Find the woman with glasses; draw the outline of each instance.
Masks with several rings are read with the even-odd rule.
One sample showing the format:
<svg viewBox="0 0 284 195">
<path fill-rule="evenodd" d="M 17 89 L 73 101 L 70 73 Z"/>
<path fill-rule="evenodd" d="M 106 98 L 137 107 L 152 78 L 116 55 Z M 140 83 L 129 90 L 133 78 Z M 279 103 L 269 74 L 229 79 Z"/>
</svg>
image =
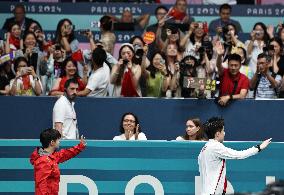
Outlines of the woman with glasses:
<svg viewBox="0 0 284 195">
<path fill-rule="evenodd" d="M 114 137 L 113 140 L 147 140 L 147 139 L 146 135 L 143 132 L 142 133 L 139 125 L 139 121 L 137 116 L 132 113 L 126 113 L 122 116 L 120 124 L 120 129 L 121 135 L 117 136 Z"/>
</svg>

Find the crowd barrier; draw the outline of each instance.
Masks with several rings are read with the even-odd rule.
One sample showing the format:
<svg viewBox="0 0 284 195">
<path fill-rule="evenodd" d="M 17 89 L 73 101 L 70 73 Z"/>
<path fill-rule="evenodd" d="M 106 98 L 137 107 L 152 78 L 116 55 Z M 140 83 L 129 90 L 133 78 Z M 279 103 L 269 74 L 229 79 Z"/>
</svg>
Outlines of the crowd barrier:
<svg viewBox="0 0 284 195">
<path fill-rule="evenodd" d="M 146 142 L 142 141 L 137 142 L 109 141 L 94 141 L 88 140 L 87 148 L 75 158 L 68 161 L 60 166 L 61 174 L 60 195 L 74 194 L 79 195 L 83 194 L 96 195 L 134 195 L 134 190 L 136 195 L 196 195 L 200 194 L 200 181 L 197 158 L 204 142 L 180 142 L 150 141 Z M 263 190 L 267 183 L 283 178 L 284 170 L 283 164 L 284 160 L 282 153 L 284 147 L 283 143 L 272 143 L 268 148 L 257 155 L 244 160 L 226 160 L 227 167 L 228 193 L 239 192 L 257 192 Z M 34 190 L 33 173 L 33 168 L 29 162 L 29 157 L 34 148 L 39 145 L 38 140 L 0 140 L 0 194 L 11 195 L 19 194 L 22 195 L 28 195 L 33 194 Z M 260 142 L 228 142 L 224 145 L 240 150 L 253 146 Z M 72 146 L 79 143 L 74 141 L 60 141 L 63 147 Z"/>
<path fill-rule="evenodd" d="M 75 105 L 78 121 L 79 131 L 89 139 L 110 140 L 116 135 L 120 135 L 119 127 L 122 114 L 126 112 L 133 112 L 138 116 L 141 128 L 149 140 L 174 140 L 176 137 L 185 133 L 185 123 L 188 118 L 199 117 L 204 121 L 213 116 L 224 116 L 225 122 L 226 140 L 235 141 L 256 141 L 265 139 L 271 137 L 276 141 L 283 141 L 284 137 L 283 128 L 284 124 L 283 115 L 284 101 L 280 100 L 252 100 L 234 101 L 227 107 L 223 108 L 216 104 L 213 99 L 206 100 L 190 99 L 167 99 L 145 98 L 78 98 Z M 0 96 L 0 109 L 1 131 L 0 138 L 14 139 L 37 139 L 40 132 L 44 129 L 52 126 L 52 109 L 57 98 L 53 97 L 16 97 Z"/>
</svg>

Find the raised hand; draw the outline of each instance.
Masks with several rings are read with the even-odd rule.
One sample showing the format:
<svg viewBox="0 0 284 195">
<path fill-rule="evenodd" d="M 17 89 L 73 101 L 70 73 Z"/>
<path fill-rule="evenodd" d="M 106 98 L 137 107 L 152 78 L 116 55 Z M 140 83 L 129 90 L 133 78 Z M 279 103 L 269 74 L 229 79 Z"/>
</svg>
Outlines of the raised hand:
<svg viewBox="0 0 284 195">
<path fill-rule="evenodd" d="M 264 141 L 260 144 L 260 149 L 262 150 L 266 148 L 271 142 L 272 138 L 270 138 Z"/>
<path fill-rule="evenodd" d="M 225 51 L 224 48 L 223 44 L 219 41 L 217 41 L 215 47 L 216 51 L 218 55 L 223 55 Z"/>
<path fill-rule="evenodd" d="M 87 143 L 84 136 L 82 135 L 81 134 L 80 143 L 82 143 L 85 147 L 87 144 Z"/>
</svg>

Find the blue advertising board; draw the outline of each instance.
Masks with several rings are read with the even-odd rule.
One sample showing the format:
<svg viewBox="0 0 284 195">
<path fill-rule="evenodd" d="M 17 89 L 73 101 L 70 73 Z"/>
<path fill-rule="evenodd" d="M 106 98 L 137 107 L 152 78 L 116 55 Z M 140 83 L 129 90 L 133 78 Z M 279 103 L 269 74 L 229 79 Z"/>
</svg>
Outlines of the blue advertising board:
<svg viewBox="0 0 284 195">
<path fill-rule="evenodd" d="M 148 141 L 94 141 L 88 140 L 87 146 L 86 150 L 81 153 L 76 157 L 64 163 L 60 166 L 62 176 L 60 185 L 61 195 L 73 194 L 108 195 L 131 195 L 134 190 L 136 195 L 151 195 L 156 193 L 156 195 L 190 195 L 199 194 L 200 190 L 200 185 L 197 158 L 200 151 L 205 142 Z M 244 160 L 227 160 L 227 178 L 229 182 L 228 188 L 228 192 L 255 192 L 263 190 L 267 182 L 279 179 L 284 176 L 284 156 L 282 152 L 284 148 L 284 143 L 272 143 L 269 148 L 254 156 Z M 33 194 L 34 190 L 33 173 L 33 168 L 29 161 L 29 157 L 34 148 L 39 145 L 39 140 L 0 140 L 0 194 L 10 195 L 19 194 L 24 195 Z M 260 142 L 227 142 L 225 145 L 232 148 L 241 150 L 255 145 Z M 69 147 L 78 143 L 78 141 L 61 141 L 62 147 Z"/>
</svg>

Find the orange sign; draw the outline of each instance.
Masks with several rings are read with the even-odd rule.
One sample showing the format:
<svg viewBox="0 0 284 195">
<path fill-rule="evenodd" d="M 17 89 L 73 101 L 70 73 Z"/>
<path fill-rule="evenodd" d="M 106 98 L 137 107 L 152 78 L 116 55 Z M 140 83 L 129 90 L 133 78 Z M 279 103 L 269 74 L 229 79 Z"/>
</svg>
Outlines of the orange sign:
<svg viewBox="0 0 284 195">
<path fill-rule="evenodd" d="M 155 38 L 155 33 L 150 31 L 148 32 L 146 32 L 143 37 L 143 41 L 147 44 L 150 44 L 154 42 Z"/>
</svg>

